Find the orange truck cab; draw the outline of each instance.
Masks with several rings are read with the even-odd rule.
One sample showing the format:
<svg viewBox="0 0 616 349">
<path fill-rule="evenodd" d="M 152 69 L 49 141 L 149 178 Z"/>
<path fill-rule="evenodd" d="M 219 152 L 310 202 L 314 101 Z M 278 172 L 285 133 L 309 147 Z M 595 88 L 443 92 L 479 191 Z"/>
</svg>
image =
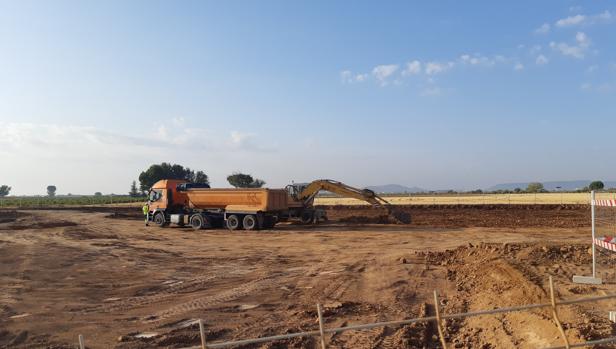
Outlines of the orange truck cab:
<svg viewBox="0 0 616 349">
<path fill-rule="evenodd" d="M 167 226 L 172 223 L 182 226 L 190 225 L 195 229 L 201 229 L 225 226 L 232 230 L 240 229 L 253 230 L 273 227 L 279 219 L 288 212 L 287 193 L 285 189 L 252 188 L 230 189 L 211 188 L 206 184 L 196 184 L 181 180 L 166 179 L 158 181 L 153 185 L 148 194 L 149 216 L 154 223 L 162 227 Z"/>
</svg>

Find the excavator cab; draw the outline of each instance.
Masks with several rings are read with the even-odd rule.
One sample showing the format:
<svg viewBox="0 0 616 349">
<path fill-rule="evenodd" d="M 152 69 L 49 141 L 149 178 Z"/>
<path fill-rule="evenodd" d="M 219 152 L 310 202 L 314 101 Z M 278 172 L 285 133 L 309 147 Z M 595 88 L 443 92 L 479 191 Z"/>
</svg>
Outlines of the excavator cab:
<svg viewBox="0 0 616 349">
<path fill-rule="evenodd" d="M 287 185 L 285 188 L 289 196 L 290 196 L 296 201 L 302 200 L 301 199 L 301 194 L 304 190 L 309 184 L 310 183 L 292 183 L 294 184 Z"/>
</svg>

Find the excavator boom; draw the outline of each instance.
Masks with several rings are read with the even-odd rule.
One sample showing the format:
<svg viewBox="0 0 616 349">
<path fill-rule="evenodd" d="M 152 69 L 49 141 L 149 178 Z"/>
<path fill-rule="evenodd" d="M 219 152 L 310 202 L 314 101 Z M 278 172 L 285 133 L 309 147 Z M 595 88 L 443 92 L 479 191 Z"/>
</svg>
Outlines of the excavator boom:
<svg viewBox="0 0 616 349">
<path fill-rule="evenodd" d="M 399 210 L 395 210 L 391 204 L 386 200 L 378 195 L 374 191 L 367 189 L 359 189 L 334 180 L 324 179 L 320 179 L 312 182 L 306 185 L 291 185 L 293 190 L 291 196 L 296 200 L 302 203 L 303 207 L 311 207 L 317 194 L 321 191 L 328 191 L 345 197 L 349 197 L 365 201 L 375 207 L 383 207 L 387 209 L 390 216 L 400 223 L 409 224 L 411 219 L 409 214 Z"/>
<path fill-rule="evenodd" d="M 331 192 L 345 197 L 349 197 L 365 201 L 375 206 L 384 206 L 389 204 L 386 200 L 379 196 L 374 191 L 367 189 L 360 189 L 349 186 L 341 182 L 325 179 L 312 181 L 308 186 L 303 189 L 299 195 L 299 199 L 305 201 L 312 201 L 317 194 L 322 190 Z"/>
</svg>

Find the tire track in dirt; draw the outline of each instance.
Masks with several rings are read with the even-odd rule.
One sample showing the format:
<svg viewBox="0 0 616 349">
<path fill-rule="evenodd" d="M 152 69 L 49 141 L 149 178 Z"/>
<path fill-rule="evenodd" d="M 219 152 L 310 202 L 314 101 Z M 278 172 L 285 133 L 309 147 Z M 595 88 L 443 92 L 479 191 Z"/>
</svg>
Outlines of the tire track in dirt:
<svg viewBox="0 0 616 349">
<path fill-rule="evenodd" d="M 108 305 L 104 304 L 99 307 L 92 309 L 93 311 L 108 312 L 120 310 L 126 310 L 150 304 L 167 300 L 174 297 L 179 293 L 186 289 L 193 288 L 199 289 L 202 286 L 218 278 L 220 276 L 214 275 L 192 279 L 185 284 L 175 285 L 167 289 L 162 290 L 160 294 L 145 296 L 130 297 Z"/>
<path fill-rule="evenodd" d="M 244 275 L 250 273 L 250 270 L 243 269 L 236 266 L 226 266 L 212 275 L 203 276 L 191 279 L 185 281 L 181 280 L 177 280 L 176 282 L 152 295 L 139 296 L 127 298 L 93 308 L 92 311 L 109 312 L 122 310 L 127 310 L 159 302 L 163 302 L 172 299 L 182 293 L 196 292 L 204 289 L 208 286 L 215 280 L 219 280 L 232 278 Z"/>
<path fill-rule="evenodd" d="M 165 310 L 156 313 L 150 318 L 154 321 L 159 321 L 174 316 L 193 311 L 205 309 L 217 304 L 231 301 L 264 289 L 272 285 L 274 279 L 284 275 L 283 273 L 275 273 L 262 277 L 261 277 L 226 291 L 213 295 L 194 299 L 171 307 Z"/>
<path fill-rule="evenodd" d="M 380 334 L 383 330 L 382 328 L 373 328 L 375 329 L 364 330 L 350 331 L 344 332 L 338 336 L 331 343 L 342 348 L 348 348 L 369 349 L 374 348 L 375 342 L 378 342 L 378 338 Z"/>
<path fill-rule="evenodd" d="M 334 301 L 340 301 L 353 285 L 357 283 L 361 273 L 365 268 L 365 263 L 361 261 L 347 265 L 333 267 L 330 261 L 316 264 L 311 267 L 306 274 L 310 278 L 305 286 L 300 286 L 300 288 L 311 289 L 308 299 L 312 302 L 316 299 L 321 302 Z M 318 273 L 319 269 L 322 272 Z"/>
</svg>

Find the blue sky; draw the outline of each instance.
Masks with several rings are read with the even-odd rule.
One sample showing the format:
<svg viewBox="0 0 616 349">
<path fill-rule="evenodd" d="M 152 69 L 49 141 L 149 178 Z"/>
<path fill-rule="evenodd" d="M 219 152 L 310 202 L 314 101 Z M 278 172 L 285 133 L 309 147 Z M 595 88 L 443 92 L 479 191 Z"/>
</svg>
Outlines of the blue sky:
<svg viewBox="0 0 616 349">
<path fill-rule="evenodd" d="M 616 3 L 604 1 L 435 2 L 231 1 L 220 2 L 122 1 L 89 2 L 77 1 L 0 1 L 0 157 L 0 182 L 13 186 L 13 194 L 40 194 L 48 184 L 56 184 L 60 193 L 125 192 L 133 179 L 152 162 L 171 161 L 207 172 L 215 186 L 226 186 L 226 175 L 237 170 L 251 173 L 277 188 L 293 181 L 333 178 L 358 186 L 396 183 L 433 189 L 483 188 L 503 182 L 563 180 L 586 178 L 615 179 L 616 163 L 610 161 L 614 148 L 616 80 Z"/>
</svg>

